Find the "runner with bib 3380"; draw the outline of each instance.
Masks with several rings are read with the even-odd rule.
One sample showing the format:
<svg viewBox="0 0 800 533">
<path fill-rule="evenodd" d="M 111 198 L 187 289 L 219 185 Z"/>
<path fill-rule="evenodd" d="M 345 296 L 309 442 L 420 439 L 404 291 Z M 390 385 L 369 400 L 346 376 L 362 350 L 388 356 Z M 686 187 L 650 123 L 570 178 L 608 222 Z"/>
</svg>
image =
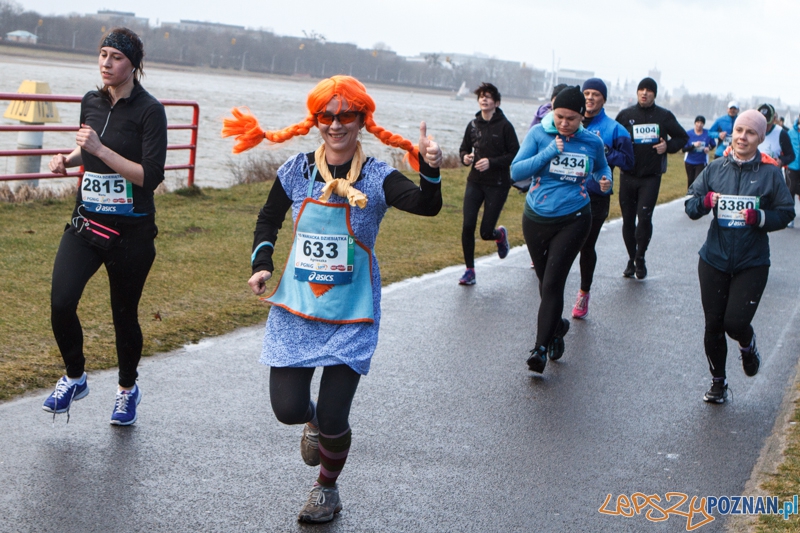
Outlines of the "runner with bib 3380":
<svg viewBox="0 0 800 533">
<path fill-rule="evenodd" d="M 702 398 L 708 403 L 724 403 L 728 395 L 726 376 L 727 345 L 726 334 L 738 342 L 745 376 L 755 376 L 762 361 L 756 345 L 756 336 L 751 324 L 767 282 L 770 260 L 768 232 L 783 229 L 795 216 L 793 199 L 784 183 L 780 168 L 763 162 L 757 146 L 764 140 L 767 124 L 766 120 L 758 111 L 748 110 L 738 116 L 733 128 L 731 153 L 715 160 L 702 171 L 689 190 L 691 197 L 685 203 L 686 214 L 693 220 L 710 213 L 716 215 L 709 227 L 706 241 L 699 252 L 698 271 L 701 299 L 705 317 L 704 347 L 712 379 L 711 386 Z"/>
</svg>

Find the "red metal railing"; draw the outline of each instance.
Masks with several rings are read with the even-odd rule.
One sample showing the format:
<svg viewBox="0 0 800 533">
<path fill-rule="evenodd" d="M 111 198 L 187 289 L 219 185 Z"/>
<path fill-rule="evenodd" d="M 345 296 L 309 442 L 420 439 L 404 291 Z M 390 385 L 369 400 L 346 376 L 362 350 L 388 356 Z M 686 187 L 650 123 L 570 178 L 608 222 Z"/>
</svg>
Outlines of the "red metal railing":
<svg viewBox="0 0 800 533">
<path fill-rule="evenodd" d="M 167 150 L 189 150 L 189 160 L 187 164 L 171 165 L 166 165 L 164 170 L 188 170 L 188 185 L 192 186 L 194 182 L 199 116 L 199 105 L 196 101 L 180 100 L 159 100 L 165 106 L 193 107 L 193 116 L 191 124 L 168 124 L 168 130 L 191 130 L 191 139 L 189 144 L 168 145 Z M 68 103 L 80 103 L 83 96 L 40 94 L 0 93 L 0 101 L 44 101 Z M 65 132 L 78 131 L 79 126 L 16 124 L 18 125 L 0 125 L 0 132 L 40 131 L 45 132 Z M 0 150 L 0 157 L 26 156 L 68 154 L 75 150 L 73 148 Z M 0 181 L 36 179 L 62 178 L 66 176 L 49 173 L 31 173 L 27 174 L 18 174 L 0 175 Z M 81 177 L 83 173 L 82 166 L 80 171 L 67 172 L 66 177 Z"/>
</svg>

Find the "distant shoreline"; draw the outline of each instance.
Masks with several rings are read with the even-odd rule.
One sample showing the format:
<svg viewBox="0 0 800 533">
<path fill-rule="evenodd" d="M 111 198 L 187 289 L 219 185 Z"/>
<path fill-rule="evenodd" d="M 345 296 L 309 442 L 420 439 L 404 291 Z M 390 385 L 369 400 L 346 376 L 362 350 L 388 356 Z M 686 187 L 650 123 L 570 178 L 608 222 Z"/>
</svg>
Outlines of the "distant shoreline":
<svg viewBox="0 0 800 533">
<path fill-rule="evenodd" d="M 77 51 L 66 51 L 37 48 L 30 46 L 24 46 L 0 44 L 0 55 L 4 59 L 14 61 L 26 58 L 31 58 L 39 60 L 62 61 L 77 63 L 84 63 L 96 56 L 93 52 Z M 227 76 L 247 78 L 266 79 L 278 79 L 292 81 L 305 81 L 322 79 L 309 76 L 298 76 L 215 68 L 201 66 L 179 65 L 154 61 L 148 61 L 145 57 L 145 72 L 152 70 L 165 70 L 183 72 L 197 72 Z M 442 95 L 450 94 L 455 95 L 456 89 L 451 90 L 372 82 L 368 80 L 364 83 L 369 87 L 377 87 L 410 93 L 418 93 Z M 533 105 L 541 104 L 545 101 L 532 98 L 520 98 L 510 97 L 506 99 L 510 101 L 529 103 Z"/>
</svg>

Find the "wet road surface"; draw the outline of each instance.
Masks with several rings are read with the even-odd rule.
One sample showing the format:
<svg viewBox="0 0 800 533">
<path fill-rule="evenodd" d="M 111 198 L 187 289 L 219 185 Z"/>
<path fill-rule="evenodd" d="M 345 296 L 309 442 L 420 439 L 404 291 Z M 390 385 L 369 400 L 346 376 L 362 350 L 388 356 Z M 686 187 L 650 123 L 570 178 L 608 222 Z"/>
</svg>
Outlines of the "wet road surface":
<svg viewBox="0 0 800 533">
<path fill-rule="evenodd" d="M 525 247 L 516 247 L 505 261 L 492 256 L 478 261 L 475 287 L 457 286 L 461 266 L 385 288 L 381 339 L 370 374 L 362 380 L 351 411 L 354 444 L 339 482 L 344 511 L 330 525 L 302 526 L 294 519 L 316 477 L 316 469 L 303 465 L 299 453 L 300 427 L 284 427 L 273 418 L 268 399 L 268 370 L 257 363 L 263 326 L 244 329 L 141 362 L 139 382 L 144 395 L 135 427 L 110 427 L 116 371 L 90 374 L 91 395 L 73 405 L 69 424 L 59 415 L 54 426 L 40 405 L 48 391 L 0 404 L 0 517 L 0 532 L 223 531 L 329 531 L 333 532 L 686 531 L 686 518 L 673 514 L 660 524 L 646 520 L 646 509 L 629 518 L 598 512 L 610 493 L 609 511 L 616 510 L 616 497 L 640 492 L 665 498 L 668 491 L 698 496 L 741 495 L 795 374 L 800 344 L 797 334 L 800 291 L 795 275 L 800 228 L 771 234 L 773 264 L 767 288 L 754 322 L 763 362 L 757 377 L 745 378 L 734 343 L 729 341 L 728 374 L 734 400 L 719 407 L 700 400 L 710 381 L 703 351 L 703 322 L 697 277 L 697 255 L 711 218 L 690 222 L 680 201 L 656 209 L 646 281 L 623 279 L 626 259 L 618 220 L 607 224 L 598 241 L 598 260 L 588 320 L 572 320 L 563 359 L 549 363 L 542 376 L 530 374 L 524 361 L 533 346 L 538 295 Z M 580 283 L 576 261 L 567 284 L 564 317 L 568 316 Z M 726 520 L 716 513 L 715 520 L 699 529 L 703 532 L 722 531 Z"/>
</svg>

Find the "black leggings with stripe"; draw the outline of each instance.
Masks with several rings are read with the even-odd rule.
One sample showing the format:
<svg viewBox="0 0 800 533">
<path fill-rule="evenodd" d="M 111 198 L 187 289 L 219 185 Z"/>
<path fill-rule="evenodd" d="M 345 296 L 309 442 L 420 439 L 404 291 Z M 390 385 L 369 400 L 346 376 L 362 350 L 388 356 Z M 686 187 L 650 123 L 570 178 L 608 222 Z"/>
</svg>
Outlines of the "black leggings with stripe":
<svg viewBox="0 0 800 533">
<path fill-rule="evenodd" d="M 725 333 L 738 342 L 740 346 L 748 346 L 753 338 L 753 330 L 751 323 L 757 309 L 768 279 L 769 266 L 760 266 L 746 269 L 734 274 L 725 273 L 711 266 L 702 259 L 699 259 L 698 271 L 702 302 L 705 318 L 704 346 L 712 377 L 726 377 L 725 371 L 728 348 Z"/>
</svg>

